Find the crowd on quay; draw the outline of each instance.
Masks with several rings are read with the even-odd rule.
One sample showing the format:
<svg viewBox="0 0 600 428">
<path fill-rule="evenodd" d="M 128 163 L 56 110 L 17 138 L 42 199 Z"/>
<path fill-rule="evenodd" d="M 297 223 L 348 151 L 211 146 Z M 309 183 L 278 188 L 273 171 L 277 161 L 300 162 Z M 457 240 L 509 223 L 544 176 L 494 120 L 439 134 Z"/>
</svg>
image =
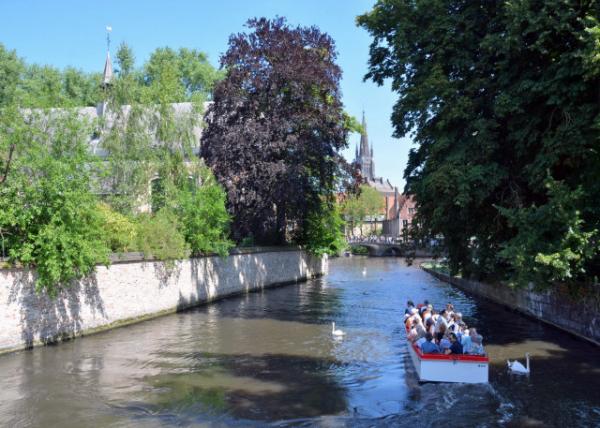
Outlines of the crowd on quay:
<svg viewBox="0 0 600 428">
<path fill-rule="evenodd" d="M 473 326 L 469 328 L 463 320 L 461 312 L 456 312 L 452 304 L 448 303 L 445 308 L 439 311 L 435 310 L 432 305 L 427 300 L 415 306 L 412 301 L 408 301 L 404 317 L 409 340 L 419 347 L 424 354 L 455 354 L 486 355 L 482 344 L 483 338 Z"/>
</svg>

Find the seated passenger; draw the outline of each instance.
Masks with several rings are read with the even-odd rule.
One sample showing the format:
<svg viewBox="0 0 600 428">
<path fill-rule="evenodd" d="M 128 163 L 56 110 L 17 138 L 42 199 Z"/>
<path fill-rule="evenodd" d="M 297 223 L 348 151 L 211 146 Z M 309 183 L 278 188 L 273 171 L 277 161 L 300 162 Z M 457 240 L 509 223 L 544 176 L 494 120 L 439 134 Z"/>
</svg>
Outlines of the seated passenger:
<svg viewBox="0 0 600 428">
<path fill-rule="evenodd" d="M 427 333 L 425 337 L 425 341 L 421 344 L 421 349 L 424 354 L 435 354 L 440 353 L 440 350 L 438 346 L 434 343 L 433 342 L 433 337 L 431 333 Z"/>
<path fill-rule="evenodd" d="M 463 354 L 463 348 L 461 344 L 458 340 L 456 334 L 452 333 L 450 335 L 450 340 L 451 344 L 449 348 L 445 352 L 445 354 L 456 354 L 458 355 Z"/>
<path fill-rule="evenodd" d="M 475 328 L 471 328 L 464 331 L 462 338 L 461 343 L 463 347 L 463 352 L 466 353 L 470 353 L 472 347 L 473 341 L 473 337 L 477 335 L 477 332 Z"/>
<path fill-rule="evenodd" d="M 415 307 L 413 302 L 410 300 L 408 301 L 407 302 L 407 306 L 405 310 L 405 314 L 410 314 L 412 309 Z"/>
<path fill-rule="evenodd" d="M 434 336 L 436 340 L 437 343 L 440 343 L 442 339 L 446 334 L 447 331 L 446 326 L 445 324 L 441 324 L 438 329 Z"/>
<path fill-rule="evenodd" d="M 482 343 L 483 338 L 481 335 L 477 334 L 476 336 L 472 338 L 472 346 L 470 350 L 469 354 L 478 355 L 485 355 L 485 352 Z"/>
<path fill-rule="evenodd" d="M 449 338 L 449 335 L 447 334 L 443 336 L 439 342 L 439 346 L 442 353 L 446 353 L 446 349 L 447 351 L 450 347 L 452 343 Z"/>
<path fill-rule="evenodd" d="M 435 324 L 432 318 L 430 316 L 425 322 L 426 333 L 427 332 L 432 334 L 432 337 L 435 332 Z"/>
</svg>

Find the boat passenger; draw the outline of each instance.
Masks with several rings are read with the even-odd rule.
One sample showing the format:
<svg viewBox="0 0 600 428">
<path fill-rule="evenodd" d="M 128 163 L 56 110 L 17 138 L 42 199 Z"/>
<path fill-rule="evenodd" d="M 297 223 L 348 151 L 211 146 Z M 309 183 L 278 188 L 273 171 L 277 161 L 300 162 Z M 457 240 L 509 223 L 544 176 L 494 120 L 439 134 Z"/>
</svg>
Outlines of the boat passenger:
<svg viewBox="0 0 600 428">
<path fill-rule="evenodd" d="M 444 336 L 446 335 L 447 329 L 445 324 L 440 324 L 442 325 L 439 325 L 438 329 L 434 336 L 436 340 L 437 343 L 439 344 Z"/>
<path fill-rule="evenodd" d="M 447 351 L 450 347 L 452 343 L 449 338 L 449 332 L 446 332 L 448 333 L 444 335 L 439 342 L 439 348 L 440 346 L 441 353 L 446 353 L 446 349 Z"/>
<path fill-rule="evenodd" d="M 451 316 L 454 312 L 454 307 L 452 303 L 448 302 L 446 306 L 446 311 L 448 314 L 448 316 Z"/>
<path fill-rule="evenodd" d="M 432 318 L 430 316 L 425 322 L 425 326 L 427 333 L 429 333 L 433 335 L 435 332 L 435 324 Z"/>
<path fill-rule="evenodd" d="M 450 333 L 450 338 L 451 346 L 444 352 L 447 354 L 463 354 L 463 348 L 461 344 L 458 340 L 456 334 L 452 333 Z"/>
<path fill-rule="evenodd" d="M 467 330 L 463 334 L 461 343 L 463 347 L 463 352 L 466 353 L 470 353 L 473 345 L 473 336 L 477 336 L 477 332 L 475 328 L 469 328 L 467 334 Z"/>
<path fill-rule="evenodd" d="M 436 332 L 440 332 L 441 328 L 442 324 L 445 332 L 447 329 L 448 325 L 447 314 L 446 310 L 442 310 L 439 315 L 436 321 L 436 327 L 435 325 Z"/>
<path fill-rule="evenodd" d="M 482 344 L 483 338 L 481 335 L 478 334 L 474 337 L 472 337 L 472 346 L 470 350 L 469 354 L 478 355 L 485 355 L 485 352 Z"/>
<path fill-rule="evenodd" d="M 433 337 L 430 332 L 425 336 L 425 340 L 421 345 L 421 349 L 424 354 L 435 354 L 440 353 L 440 349 L 439 348 L 433 341 Z"/>
<path fill-rule="evenodd" d="M 425 337 L 427 332 L 420 317 L 416 316 L 415 319 L 414 323 L 414 327 L 417 333 L 417 338 Z"/>
<path fill-rule="evenodd" d="M 414 303 L 410 300 L 408 301 L 407 302 L 407 306 L 405 310 L 405 314 L 410 314 L 411 311 L 414 307 L 415 309 Z"/>
<path fill-rule="evenodd" d="M 462 321 L 461 321 L 456 324 L 456 327 L 457 325 L 455 333 L 462 345 L 462 337 L 466 334 L 465 332 L 468 328 L 466 324 Z"/>
</svg>

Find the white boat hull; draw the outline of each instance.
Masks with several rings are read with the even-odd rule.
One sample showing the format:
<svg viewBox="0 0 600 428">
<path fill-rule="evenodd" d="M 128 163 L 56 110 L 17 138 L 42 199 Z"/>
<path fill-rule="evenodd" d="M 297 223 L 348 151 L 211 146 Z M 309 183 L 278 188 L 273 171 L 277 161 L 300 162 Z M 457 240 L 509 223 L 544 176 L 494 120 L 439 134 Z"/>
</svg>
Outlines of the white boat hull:
<svg viewBox="0 0 600 428">
<path fill-rule="evenodd" d="M 453 355 L 431 354 L 422 354 L 416 346 L 410 342 L 407 342 L 408 350 L 416 370 L 418 377 L 421 382 L 449 382 L 472 383 L 488 383 L 489 360 L 487 357 L 470 355 Z"/>
</svg>

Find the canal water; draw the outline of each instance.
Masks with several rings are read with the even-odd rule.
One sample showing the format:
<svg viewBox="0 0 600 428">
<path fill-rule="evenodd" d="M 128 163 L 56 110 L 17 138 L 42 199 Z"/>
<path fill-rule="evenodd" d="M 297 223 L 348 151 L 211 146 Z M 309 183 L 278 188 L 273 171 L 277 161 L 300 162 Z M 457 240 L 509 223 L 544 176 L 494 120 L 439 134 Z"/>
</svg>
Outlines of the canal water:
<svg viewBox="0 0 600 428">
<path fill-rule="evenodd" d="M 55 427 L 112 426 L 370 426 L 557 426 L 600 426 L 600 349 L 516 313 L 464 293 L 395 258 L 372 259 L 357 257 L 332 260 L 328 276 L 301 284 L 233 297 L 199 308 L 57 345 L 0 356 L 0 425 L 12 427 L 33 426 Z M 401 319 L 407 298 L 418 302 L 428 298 L 438 308 L 450 301 L 464 314 L 468 324 L 477 326 L 491 357 L 489 385 L 419 384 L 407 351 Z M 531 376 L 521 377 L 507 373 L 506 359 L 524 360 L 525 351 L 531 353 Z M 348 334 L 342 341 L 331 338 L 331 321 Z"/>
</svg>

